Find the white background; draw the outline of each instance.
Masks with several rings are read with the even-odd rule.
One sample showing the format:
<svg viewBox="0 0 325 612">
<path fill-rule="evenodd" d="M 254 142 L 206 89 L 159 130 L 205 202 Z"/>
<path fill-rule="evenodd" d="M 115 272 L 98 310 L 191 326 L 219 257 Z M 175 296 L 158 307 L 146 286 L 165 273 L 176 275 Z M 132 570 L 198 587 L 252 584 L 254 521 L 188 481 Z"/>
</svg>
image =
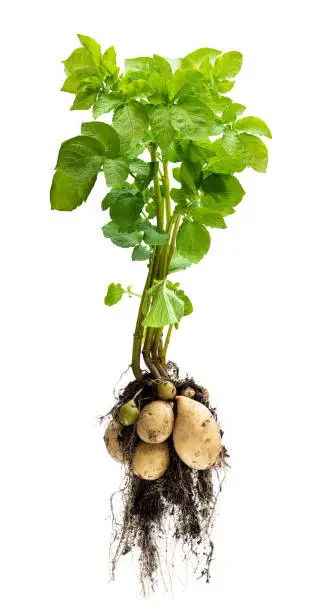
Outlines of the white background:
<svg viewBox="0 0 325 612">
<path fill-rule="evenodd" d="M 206 606 L 225 612 L 324 610 L 324 392 L 324 131 L 322 87 L 324 79 L 323 23 L 320 2 L 201 1 L 193 5 L 182 1 L 93 2 L 73 1 L 39 2 L 11 2 L 4 7 L 1 31 L 1 156 L 1 343 L 2 365 L 0 442 L 1 488 L 1 598 L 3 611 L 66 612 L 103 612 L 117 606 L 135 610 Z M 101 182 L 87 204 L 72 213 L 51 212 L 47 195 L 60 141 L 77 134 L 87 112 L 68 113 L 73 96 L 59 92 L 64 74 L 61 63 L 78 44 L 76 32 L 96 37 L 104 47 L 115 44 L 120 57 L 156 54 L 179 57 L 202 45 L 243 51 L 244 65 L 232 95 L 247 106 L 249 114 L 261 116 L 273 130 L 267 176 L 246 172 L 241 178 L 247 193 L 225 232 L 215 230 L 212 249 L 202 263 L 180 277 L 194 303 L 195 312 L 174 336 L 170 356 L 211 390 L 231 453 L 231 468 L 220 505 L 215 534 L 216 552 L 211 586 L 191 581 L 184 593 L 178 587 L 173 599 L 161 595 L 144 602 L 139 598 L 134 565 L 122 565 L 115 584 L 108 585 L 108 498 L 120 483 L 120 468 L 107 457 L 96 418 L 112 405 L 112 388 L 129 363 L 136 301 L 127 299 L 116 309 L 105 308 L 103 298 L 109 281 L 128 283 L 141 290 L 144 272 L 143 264 L 131 264 L 129 251 L 118 250 L 102 237 L 100 227 L 106 221 L 99 204 L 106 190 Z"/>
</svg>

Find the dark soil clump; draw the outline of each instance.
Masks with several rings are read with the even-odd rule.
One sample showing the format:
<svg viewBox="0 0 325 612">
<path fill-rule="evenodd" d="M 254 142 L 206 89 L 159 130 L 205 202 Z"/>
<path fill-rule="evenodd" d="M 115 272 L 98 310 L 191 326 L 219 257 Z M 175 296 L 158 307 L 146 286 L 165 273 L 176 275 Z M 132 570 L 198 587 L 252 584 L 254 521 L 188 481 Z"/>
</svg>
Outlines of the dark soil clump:
<svg viewBox="0 0 325 612">
<path fill-rule="evenodd" d="M 121 521 L 112 507 L 114 533 L 111 548 L 112 575 L 113 579 L 117 563 L 121 556 L 133 551 L 139 553 L 140 576 L 143 592 L 155 587 L 159 573 L 163 573 L 161 567 L 160 551 L 173 536 L 175 544 L 180 543 L 186 559 L 192 559 L 198 577 L 203 577 L 209 582 L 213 548 L 210 536 L 212 527 L 217 496 L 221 489 L 222 482 L 218 477 L 218 491 L 214 490 L 213 475 L 219 476 L 219 470 L 223 471 L 226 464 L 227 450 L 223 447 L 220 465 L 206 470 L 194 470 L 185 465 L 175 452 L 171 435 L 168 441 L 170 454 L 170 464 L 165 474 L 157 480 L 149 481 L 141 479 L 133 473 L 131 462 L 134 449 L 139 440 L 135 426 L 123 427 L 120 440 L 125 460 L 125 477 L 121 491 L 124 508 L 124 513 Z M 138 391 L 142 390 L 135 400 L 140 410 L 144 405 L 157 398 L 157 382 L 148 374 L 141 381 L 134 380 L 118 395 L 116 404 L 105 418 L 118 421 L 120 407 L 133 398 Z M 210 406 L 207 392 L 191 378 L 179 379 L 176 364 L 168 363 L 169 378 L 176 387 L 178 395 L 187 387 L 192 387 L 195 391 L 195 399 L 205 405 L 217 419 L 216 411 Z"/>
</svg>

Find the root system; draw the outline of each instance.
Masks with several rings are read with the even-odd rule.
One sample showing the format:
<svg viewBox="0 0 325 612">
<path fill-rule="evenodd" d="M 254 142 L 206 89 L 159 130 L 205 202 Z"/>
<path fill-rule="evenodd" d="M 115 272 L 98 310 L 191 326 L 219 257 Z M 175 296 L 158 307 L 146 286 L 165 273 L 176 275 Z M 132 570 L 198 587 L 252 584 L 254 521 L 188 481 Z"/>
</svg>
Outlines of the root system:
<svg viewBox="0 0 325 612">
<path fill-rule="evenodd" d="M 213 546 L 211 535 L 217 497 L 221 489 L 222 479 L 220 475 L 224 470 L 227 452 L 223 446 L 220 464 L 209 469 L 197 471 L 186 466 L 177 455 L 173 446 L 172 435 L 169 439 L 170 462 L 167 472 L 159 479 L 152 481 L 143 480 L 134 474 L 132 468 L 132 457 L 138 438 L 135 426 L 123 427 L 120 440 L 125 462 L 125 476 L 120 492 L 122 498 L 123 510 L 116 511 L 112 495 L 111 506 L 114 530 L 111 546 L 111 572 L 114 579 L 117 563 L 122 556 L 134 551 L 138 555 L 142 590 L 145 595 L 155 587 L 160 577 L 168 588 L 161 555 L 162 551 L 170 547 L 172 542 L 182 550 L 183 559 L 190 561 L 198 577 L 210 582 L 210 567 L 213 555 Z M 149 374 L 139 381 L 134 380 L 118 395 L 116 404 L 104 419 L 118 421 L 120 408 L 141 390 L 136 399 L 139 409 L 149 402 L 156 399 L 156 383 Z M 177 366 L 169 362 L 168 366 L 169 378 L 174 384 L 179 395 L 185 387 L 192 387 L 195 391 L 195 399 L 203 403 L 217 418 L 216 411 L 210 406 L 206 391 L 191 378 L 180 379 Z M 215 491 L 214 481 L 219 482 Z M 169 566 L 169 576 L 173 570 Z"/>
</svg>

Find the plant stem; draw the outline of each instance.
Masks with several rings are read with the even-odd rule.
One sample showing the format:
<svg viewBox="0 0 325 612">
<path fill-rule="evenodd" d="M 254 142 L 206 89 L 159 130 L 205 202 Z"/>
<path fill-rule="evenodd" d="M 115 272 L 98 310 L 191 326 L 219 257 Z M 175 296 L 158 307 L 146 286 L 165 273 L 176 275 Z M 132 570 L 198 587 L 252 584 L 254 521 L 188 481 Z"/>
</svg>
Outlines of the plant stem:
<svg viewBox="0 0 325 612">
<path fill-rule="evenodd" d="M 169 268 L 171 259 L 175 250 L 176 244 L 177 233 L 179 228 L 181 217 L 180 215 L 176 215 L 174 219 L 173 231 L 172 234 L 168 253 L 167 262 L 167 271 Z"/>
<path fill-rule="evenodd" d="M 140 363 L 141 350 L 143 335 L 143 328 L 142 323 L 144 319 L 143 308 L 145 298 L 147 290 L 150 288 L 152 279 L 152 274 L 154 263 L 154 256 L 153 256 L 150 263 L 147 277 L 145 285 L 143 291 L 140 303 L 136 324 L 134 335 L 132 357 L 132 368 L 135 378 L 138 380 L 142 378 L 142 373 Z"/>
<path fill-rule="evenodd" d="M 165 368 L 166 358 L 166 354 L 173 325 L 169 327 L 165 343 L 163 347 L 162 340 L 163 328 L 147 328 L 145 340 L 143 345 L 143 325 L 144 315 L 142 311 L 145 298 L 148 290 L 153 284 L 154 280 L 163 280 L 167 277 L 170 261 L 176 245 L 176 237 L 180 221 L 179 215 L 173 218 L 172 214 L 170 192 L 170 185 L 168 173 L 168 163 L 163 161 L 163 178 L 165 190 L 165 207 L 161 194 L 159 173 L 161 173 L 157 156 L 157 148 L 155 144 L 150 147 L 151 162 L 154 164 L 154 175 L 153 180 L 156 206 L 157 228 L 159 232 L 163 232 L 166 218 L 166 229 L 169 233 L 173 227 L 171 238 L 162 246 L 156 246 L 151 260 L 147 278 L 141 299 L 134 336 L 132 360 L 132 369 L 135 376 L 138 380 L 142 378 L 142 374 L 140 362 L 142 344 L 143 346 L 142 355 L 146 364 L 154 378 L 158 378 L 168 375 Z M 130 295 L 137 295 L 130 291 Z"/>
<path fill-rule="evenodd" d="M 170 191 L 170 184 L 168 170 L 168 162 L 163 162 L 165 196 L 166 210 L 166 231 L 169 233 L 171 229 L 173 221 L 171 204 Z M 161 253 L 160 262 L 160 278 L 163 279 L 167 277 L 168 273 L 168 264 L 167 266 L 169 247 L 169 239 L 164 246 Z"/>
<path fill-rule="evenodd" d="M 156 146 L 151 148 L 150 152 L 151 156 L 151 161 L 154 165 L 154 186 L 156 206 L 157 218 L 157 227 L 158 231 L 162 232 L 164 228 L 164 212 L 159 179 L 159 163 L 157 160 L 157 151 Z"/>
<path fill-rule="evenodd" d="M 153 336 L 152 349 L 152 355 L 155 365 L 159 372 L 161 376 L 165 377 L 167 376 L 167 372 L 164 367 L 159 350 L 161 342 L 163 330 L 163 328 L 156 328 Z"/>
<path fill-rule="evenodd" d="M 163 161 L 164 181 L 165 192 L 166 210 L 166 219 L 167 225 L 168 225 L 172 215 L 171 205 L 170 190 L 170 184 L 168 170 L 168 163 Z"/>
<path fill-rule="evenodd" d="M 134 296 L 139 298 L 143 297 L 141 295 L 137 293 L 132 291 L 133 290 L 129 290 L 125 292 L 127 295 Z"/>
<path fill-rule="evenodd" d="M 142 353 L 143 353 L 144 360 L 152 375 L 156 378 L 160 378 L 160 373 L 156 363 L 154 363 L 151 353 L 151 349 L 154 337 L 155 328 L 147 328 L 145 341 Z"/>
<path fill-rule="evenodd" d="M 172 331 L 173 329 L 173 325 L 171 324 L 168 329 L 165 341 L 163 348 L 162 354 L 162 358 L 163 364 L 166 364 L 166 356 L 170 340 Z"/>
</svg>

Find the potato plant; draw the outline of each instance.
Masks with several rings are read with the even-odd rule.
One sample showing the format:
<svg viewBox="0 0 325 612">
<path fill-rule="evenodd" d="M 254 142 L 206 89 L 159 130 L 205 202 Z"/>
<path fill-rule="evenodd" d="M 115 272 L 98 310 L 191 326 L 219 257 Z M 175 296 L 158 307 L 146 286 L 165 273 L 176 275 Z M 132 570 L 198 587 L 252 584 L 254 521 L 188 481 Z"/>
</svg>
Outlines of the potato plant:
<svg viewBox="0 0 325 612">
<path fill-rule="evenodd" d="M 210 548 L 203 556 L 211 561 L 211 543 L 208 537 L 215 500 L 211 480 L 212 470 L 225 467 L 226 450 L 221 441 L 222 434 L 206 390 L 191 379 L 179 379 L 178 369 L 167 357 L 172 331 L 179 328 L 181 319 L 194 311 L 190 301 L 174 274 L 199 263 L 208 252 L 214 230 L 225 230 L 228 216 L 234 214 L 246 193 L 238 177 L 247 167 L 264 174 L 268 163 L 268 150 L 262 138 L 271 138 L 271 131 L 263 120 L 248 114 L 244 105 L 232 100 L 229 96 L 242 65 L 242 54 L 237 51 L 223 52 L 213 48 L 200 48 L 182 58 L 169 60 L 159 55 L 126 59 L 123 71 L 118 67 L 114 46 L 102 51 L 100 45 L 91 37 L 79 35 L 80 46 L 63 62 L 66 76 L 61 90 L 75 96 L 70 110 L 90 110 L 93 118 L 81 124 L 81 133 L 63 142 L 60 148 L 50 193 L 51 209 L 71 212 L 85 202 L 94 188 L 99 173 L 103 173 L 108 191 L 101 203 L 103 214 L 103 235 L 117 247 L 129 249 L 132 261 L 142 261 L 147 276 L 141 293 L 136 292 L 111 278 L 104 301 L 107 306 L 117 304 L 126 294 L 138 297 L 139 305 L 133 338 L 132 365 L 134 379 L 120 395 L 109 416 L 110 421 L 105 436 L 105 443 L 111 456 L 125 465 L 127 475 L 126 500 L 122 531 L 113 561 L 113 571 L 120 555 L 135 546 L 140 550 L 141 579 L 152 581 L 159 564 L 157 533 L 169 508 L 175 518 L 175 534 L 194 552 L 201 546 Z M 209 580 L 209 562 L 201 572 Z"/>
</svg>

